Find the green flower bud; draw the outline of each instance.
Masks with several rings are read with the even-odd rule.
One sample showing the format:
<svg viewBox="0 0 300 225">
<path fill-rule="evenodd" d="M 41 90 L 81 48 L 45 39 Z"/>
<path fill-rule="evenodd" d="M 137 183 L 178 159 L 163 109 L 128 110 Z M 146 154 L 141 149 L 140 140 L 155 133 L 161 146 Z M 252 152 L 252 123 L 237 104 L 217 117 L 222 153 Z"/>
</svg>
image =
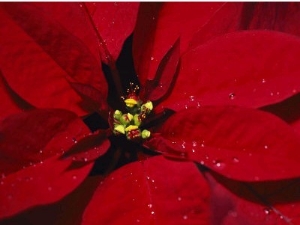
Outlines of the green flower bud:
<svg viewBox="0 0 300 225">
<path fill-rule="evenodd" d="M 123 113 L 119 110 L 115 110 L 114 115 L 113 114 L 114 119 L 120 120 L 119 119 L 121 118 L 122 114 Z"/>
<path fill-rule="evenodd" d="M 153 105 L 151 101 L 147 101 L 146 103 L 141 106 L 141 111 L 146 113 L 149 114 L 153 109 Z"/>
<path fill-rule="evenodd" d="M 126 127 L 129 123 L 130 125 L 131 120 L 133 119 L 133 115 L 129 113 L 125 114 L 123 114 L 120 119 L 121 124 L 125 125 Z"/>
<path fill-rule="evenodd" d="M 143 130 L 141 135 L 143 139 L 146 139 L 150 137 L 151 133 L 150 131 L 145 129 L 146 130 Z"/>
<path fill-rule="evenodd" d="M 114 132 L 118 134 L 118 133 L 125 134 L 125 127 L 122 125 L 115 125 L 114 128 Z"/>
<path fill-rule="evenodd" d="M 135 114 L 133 118 L 134 124 L 134 125 L 139 126 L 140 126 L 141 122 L 142 122 L 140 117 L 139 114 Z"/>
</svg>

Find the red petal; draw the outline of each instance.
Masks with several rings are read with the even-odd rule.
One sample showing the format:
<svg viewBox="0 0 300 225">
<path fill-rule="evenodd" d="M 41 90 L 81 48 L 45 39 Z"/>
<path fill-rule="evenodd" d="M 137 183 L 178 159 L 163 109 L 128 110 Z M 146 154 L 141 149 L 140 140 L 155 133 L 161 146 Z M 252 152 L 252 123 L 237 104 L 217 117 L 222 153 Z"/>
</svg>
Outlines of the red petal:
<svg viewBox="0 0 300 225">
<path fill-rule="evenodd" d="M 22 112 L 22 110 L 30 109 L 34 108 L 26 102 L 15 93 L 10 88 L 2 75 L 1 70 L 0 72 L 0 88 L 1 104 L 0 117 L 0 121 L 4 118 L 12 114 Z"/>
<path fill-rule="evenodd" d="M 100 43 L 102 48 L 101 49 L 102 60 L 108 64 L 108 57 L 112 57 L 113 61 L 117 59 L 120 53 L 122 47 L 125 40 L 132 32 L 134 28 L 136 21 L 137 14 L 139 6 L 139 2 L 99 2 L 95 3 L 87 2 L 85 3 L 97 30 L 101 38 Z"/>
<path fill-rule="evenodd" d="M 202 108 L 185 110 L 177 113 L 169 118 L 159 131 L 160 135 L 154 136 L 146 145 L 150 146 L 153 150 L 160 151 L 167 155 L 174 157 L 186 159 L 195 161 L 210 168 L 227 177 L 244 181 L 273 180 L 292 178 L 300 176 L 299 163 L 299 159 L 300 155 L 298 150 L 300 146 L 299 138 L 289 126 L 273 115 L 256 110 L 231 107 L 200 107 Z"/>
<path fill-rule="evenodd" d="M 201 46 L 186 53 L 182 58 L 181 68 L 173 90 L 169 97 L 163 102 L 163 106 L 177 110 L 185 108 L 191 105 L 195 106 L 200 105 L 221 105 L 226 104 L 255 107 L 258 107 L 278 102 L 291 96 L 298 92 L 300 80 L 298 75 L 300 71 L 298 60 L 300 53 L 300 42 L 298 38 L 281 33 L 268 31 L 252 31 L 250 32 L 237 32 L 225 35 L 214 39 Z"/>
<path fill-rule="evenodd" d="M 138 223 L 145 224 L 151 224 L 159 222 L 161 224 L 209 224 L 209 192 L 208 187 L 205 181 L 195 165 L 191 163 L 175 162 L 167 160 L 162 157 L 154 157 L 143 162 L 137 162 L 129 164 L 116 171 L 106 178 L 100 185 L 87 208 L 83 218 L 83 224 L 134 224 Z"/>
<path fill-rule="evenodd" d="M 98 100 L 102 108 L 105 109 L 106 105 L 105 101 L 107 93 L 107 85 L 101 70 L 99 57 L 97 51 L 98 45 L 92 29 L 86 21 L 86 16 L 77 3 L 45 4 L 22 3 L 14 4 L 2 3 L 0 17 L 2 22 L 0 26 L 1 32 L 6 34 L 0 37 L 1 49 L 0 59 L 3 74 L 11 87 L 15 91 L 28 102 L 38 107 L 57 107 L 71 110 L 81 115 L 87 111 L 81 106 L 83 100 L 70 86 L 69 82 L 88 84 L 95 88 L 100 92 L 102 97 Z M 95 39 L 93 40 L 84 36 L 88 34 Z"/>
<path fill-rule="evenodd" d="M 144 85 L 146 79 L 153 80 L 159 64 L 164 56 L 169 50 L 178 38 L 180 37 L 180 49 L 182 53 L 187 49 L 189 42 L 195 33 L 206 23 L 210 20 L 213 15 L 226 3 L 188 3 L 165 3 L 161 4 L 157 3 L 141 3 L 140 10 L 138 15 L 137 24 L 134 33 L 133 52 L 135 67 L 142 85 Z"/>
<path fill-rule="evenodd" d="M 70 157 L 71 157 L 73 161 L 85 161 L 83 162 L 91 161 L 96 159 L 105 153 L 106 153 L 110 146 L 110 142 L 106 137 L 106 132 L 102 131 L 101 130 L 99 134 L 91 134 L 86 137 L 81 139 L 78 143 L 71 148 L 62 156 L 63 158 Z"/>
<path fill-rule="evenodd" d="M 56 109 L 46 110 L 36 110 L 10 116 L 1 122 L 0 131 L 0 153 L 1 157 L 0 170 L 3 174 L 8 174 L 21 169 L 24 167 L 38 163 L 52 156 L 57 154 L 59 155 L 68 150 L 71 146 L 85 135 L 91 133 L 85 125 L 74 113 L 68 111 Z"/>
<path fill-rule="evenodd" d="M 254 183 L 246 183 L 233 181 L 217 176 L 212 177 L 211 175 L 207 174 L 208 179 L 211 184 L 213 197 L 212 198 L 212 212 L 215 216 L 213 218 L 213 224 L 220 225 L 244 224 L 255 225 L 271 225 L 276 224 L 280 225 L 293 224 L 299 224 L 299 211 L 300 207 L 299 200 L 299 193 L 298 189 L 299 185 L 299 179 L 274 182 Z"/>
<path fill-rule="evenodd" d="M 0 200 L 1 204 L 0 217 L 7 217 L 32 206 L 54 202 L 60 199 L 77 187 L 89 172 L 93 163 L 76 165 L 72 166 L 72 160 L 58 160 L 61 154 L 90 132 L 81 120 L 77 118 L 76 114 L 68 111 L 56 109 L 48 110 L 43 110 L 35 110 L 11 116 L 1 122 L 0 137 L 0 156 L 1 163 L 0 163 L 2 179 L 0 181 Z"/>
<path fill-rule="evenodd" d="M 237 30 L 247 30 L 251 29 L 258 30 L 258 29 L 265 30 L 274 30 L 300 36 L 299 22 L 300 18 L 300 7 L 299 3 L 280 3 L 260 2 L 258 3 L 250 2 L 244 3 L 225 3 L 213 16 L 194 36 L 190 43 L 190 48 L 194 47 L 205 42 L 212 38 L 222 34 Z"/>
<path fill-rule="evenodd" d="M 244 16 L 241 25 L 241 29 L 266 29 L 275 30 L 300 36 L 299 22 L 300 20 L 300 4 L 296 2 L 276 2 L 278 3 L 270 2 L 261 2 L 257 3 L 251 2 L 253 3 L 244 3 Z"/>
<path fill-rule="evenodd" d="M 29 221 L 31 225 L 41 225 L 39 224 L 48 225 L 58 224 L 69 225 L 79 225 L 85 208 L 98 185 L 103 178 L 94 176 L 92 177 L 87 177 L 81 185 L 68 195 L 59 201 L 53 204 L 38 206 L 25 211 L 15 216 L 1 222 L 6 225 L 27 224 L 26 222 Z"/>
<path fill-rule="evenodd" d="M 1 218 L 10 216 L 32 206 L 50 203 L 54 202 L 62 198 L 76 188 L 84 179 L 88 174 L 93 164 L 93 163 L 86 164 L 86 165 L 74 168 L 70 168 L 71 164 L 71 160 L 58 160 L 54 157 L 44 161 L 42 164 L 35 164 L 34 166 L 28 167 L 10 175 L 1 180 L 0 187 L 0 200 L 1 204 L 0 209 L 0 216 Z"/>
</svg>

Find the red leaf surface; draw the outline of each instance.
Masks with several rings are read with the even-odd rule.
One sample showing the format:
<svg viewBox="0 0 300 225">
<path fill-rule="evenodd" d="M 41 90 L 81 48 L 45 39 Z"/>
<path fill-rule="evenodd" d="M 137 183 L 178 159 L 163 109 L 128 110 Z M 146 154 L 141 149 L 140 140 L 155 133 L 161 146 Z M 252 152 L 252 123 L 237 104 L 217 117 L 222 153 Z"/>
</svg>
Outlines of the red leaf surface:
<svg viewBox="0 0 300 225">
<path fill-rule="evenodd" d="M 94 31 L 91 26 L 87 21 L 87 16 L 77 3 L 46 4 L 22 3 L 2 3 L 0 10 L 0 31 L 6 35 L 1 35 L 0 41 L 1 45 L 0 64 L 3 75 L 6 79 L 10 87 L 27 101 L 37 107 L 59 107 L 74 111 L 80 115 L 85 114 L 86 110 L 81 105 L 83 100 L 73 89 L 68 82 L 87 84 L 98 90 L 102 98 L 98 99 L 101 110 L 106 108 L 107 85 L 105 79 L 101 70 L 100 61 L 97 50 L 98 46 Z"/>
<path fill-rule="evenodd" d="M 55 109 L 45 109 L 43 110 L 35 110 L 14 115 L 6 118 L 1 122 L 0 131 L 0 161 L 1 159 L 0 168 L 1 173 L 6 174 L 12 173 L 23 168 L 40 162 L 52 156 L 57 154 L 59 155 L 66 151 L 84 136 L 90 133 L 89 129 L 85 125 L 74 113 L 65 110 Z"/>
<path fill-rule="evenodd" d="M 102 61 L 109 63 L 110 57 L 115 61 L 118 57 L 120 53 L 122 47 L 125 40 L 132 32 L 135 26 L 137 14 L 138 13 L 139 3 L 137 2 L 98 2 L 94 3 L 90 2 L 86 2 L 85 4 L 97 31 L 98 31 L 100 40 Z"/>
<path fill-rule="evenodd" d="M 103 178 L 101 177 L 94 176 L 92 177 L 87 177 L 82 183 L 79 187 L 59 201 L 52 204 L 45 205 L 32 208 L 21 213 L 13 217 L 7 219 L 0 222 L 1 224 L 10 225 L 22 224 L 23 225 L 41 225 L 39 224 L 48 225 L 80 225 L 81 219 L 86 206 L 91 198 L 95 190 Z"/>
<path fill-rule="evenodd" d="M 159 66 L 154 79 L 152 80 L 147 80 L 145 84 L 142 88 L 141 94 L 140 94 L 144 100 L 150 100 L 154 102 L 156 102 L 160 100 L 165 96 L 172 86 L 175 80 L 176 75 L 178 71 L 179 65 L 180 52 L 179 51 L 179 41 L 177 41 L 174 45 L 164 57 L 161 62 Z"/>
<path fill-rule="evenodd" d="M 177 39 L 180 39 L 180 51 L 181 53 L 185 52 L 188 47 L 193 36 L 217 14 L 221 9 L 223 13 L 218 19 L 223 22 L 224 29 L 229 29 L 227 24 L 228 18 L 232 19 L 232 15 L 240 15 L 236 12 L 241 8 L 241 3 L 176 3 L 142 3 L 140 9 L 138 16 L 136 28 L 134 32 L 133 52 L 136 71 L 142 84 L 144 84 L 147 79 L 152 80 L 163 57 L 174 44 Z"/>
<path fill-rule="evenodd" d="M 85 161 L 83 162 L 91 161 L 96 159 L 105 153 L 106 153 L 110 146 L 110 142 L 106 137 L 106 132 L 102 131 L 98 132 L 100 133 L 95 134 L 91 134 L 86 137 L 83 138 L 79 141 L 73 146 L 64 154 L 61 156 L 64 158 L 68 157 L 72 158 L 73 161 Z"/>
<path fill-rule="evenodd" d="M 172 157 L 181 158 L 195 161 L 210 168 L 224 176 L 234 179 L 245 181 L 259 181 L 285 179 L 299 177 L 299 161 L 300 155 L 298 150 L 300 146 L 299 138 L 289 126 L 276 117 L 270 114 L 256 110 L 233 107 L 207 107 L 196 109 L 190 109 L 179 112 L 169 118 L 162 127 L 158 130 L 158 134 L 153 136 L 146 145 L 152 149 L 163 153 Z"/>
<path fill-rule="evenodd" d="M 93 163 L 72 165 L 72 159 L 68 160 L 59 160 L 60 155 L 67 151 L 79 140 L 91 132 L 81 120 L 77 118 L 76 114 L 65 110 L 57 109 L 45 110 L 35 110 L 14 115 L 8 117 L 1 122 L 0 131 L 0 158 L 1 162 L 0 199 L 1 204 L 0 217 L 7 217 L 32 206 L 54 202 L 60 199 L 77 187 L 90 171 Z M 33 195 L 27 193 L 34 193 Z"/>
<path fill-rule="evenodd" d="M 181 69 L 173 89 L 170 95 L 161 105 L 178 111 L 179 110 L 190 106 L 209 105 L 235 105 L 251 107 L 258 107 L 279 102 L 295 94 L 299 91 L 299 72 L 300 68 L 298 62 L 300 47 L 300 43 L 299 39 L 293 36 L 277 32 L 267 31 L 245 31 L 231 33 L 214 39 L 188 52 L 182 56 Z"/>
<path fill-rule="evenodd" d="M 72 161 L 70 160 L 58 160 L 56 156 L 43 161 L 43 163 L 28 167 L 10 175 L 1 180 L 0 187 L 0 200 L 1 204 L 0 209 L 0 218 L 7 217 L 33 206 L 51 203 L 59 200 L 76 188 L 84 179 L 88 174 L 93 164 L 93 163 L 82 165 L 80 167 L 70 168 Z"/>
<path fill-rule="evenodd" d="M 139 224 L 153 224 L 157 223 L 164 224 L 209 224 L 210 217 L 209 210 L 209 191 L 206 182 L 194 164 L 186 162 L 176 162 L 168 160 L 158 156 L 147 160 L 129 164 L 112 173 L 101 183 L 87 208 L 83 218 L 83 224 Z"/>
<path fill-rule="evenodd" d="M 242 3 L 225 3 L 202 28 L 197 31 L 190 42 L 190 48 L 192 48 L 207 41 L 212 38 L 232 31 L 241 30 L 273 30 L 287 33 L 299 36 L 300 32 L 299 28 L 300 8 L 299 3 L 262 2 L 246 2 Z"/>
<path fill-rule="evenodd" d="M 10 89 L 10 88 L 2 75 L 1 70 L 0 73 L 0 88 L 1 104 L 0 117 L 0 121 L 4 118 L 12 114 L 18 113 L 22 112 L 22 110 L 30 109 L 34 108 L 33 107 L 23 100 L 23 99 Z"/>
<path fill-rule="evenodd" d="M 300 220 L 299 209 L 300 206 L 299 201 L 300 196 L 299 193 L 299 179 L 270 182 L 246 183 L 233 181 L 217 175 L 211 176 L 210 174 L 206 174 L 212 189 L 212 202 L 213 224 L 218 225 L 231 225 L 236 224 L 259 225 L 269 225 L 273 224 L 282 225 L 286 225 L 299 224 Z"/>
</svg>

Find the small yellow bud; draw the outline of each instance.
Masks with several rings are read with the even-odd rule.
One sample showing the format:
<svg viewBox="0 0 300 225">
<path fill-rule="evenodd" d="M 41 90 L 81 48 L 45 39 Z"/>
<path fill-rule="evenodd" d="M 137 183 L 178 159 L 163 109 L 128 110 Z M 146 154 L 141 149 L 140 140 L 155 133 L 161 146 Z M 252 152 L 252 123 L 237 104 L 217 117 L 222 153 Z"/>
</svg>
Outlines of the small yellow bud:
<svg viewBox="0 0 300 225">
<path fill-rule="evenodd" d="M 123 125 L 116 125 L 114 128 L 114 130 L 120 133 L 125 134 L 125 129 Z"/>
<path fill-rule="evenodd" d="M 143 130 L 141 135 L 143 139 L 146 139 L 150 137 L 151 133 L 150 131 L 145 129 L 146 130 Z"/>
<path fill-rule="evenodd" d="M 138 126 L 134 125 L 129 125 L 129 126 L 125 128 L 125 130 L 126 132 L 138 129 Z"/>
<path fill-rule="evenodd" d="M 125 99 L 124 101 L 127 107 L 131 108 L 135 106 L 135 104 L 136 106 L 138 102 L 134 99 L 130 98 L 129 99 Z"/>
</svg>

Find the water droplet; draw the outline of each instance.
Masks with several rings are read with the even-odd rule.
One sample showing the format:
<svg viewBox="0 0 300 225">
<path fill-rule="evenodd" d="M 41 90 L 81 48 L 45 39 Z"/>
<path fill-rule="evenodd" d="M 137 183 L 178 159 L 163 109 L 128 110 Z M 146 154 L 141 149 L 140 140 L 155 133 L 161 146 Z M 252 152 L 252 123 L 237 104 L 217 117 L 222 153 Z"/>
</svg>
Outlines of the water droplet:
<svg viewBox="0 0 300 225">
<path fill-rule="evenodd" d="M 183 199 L 180 197 L 177 198 L 179 202 L 180 201 Z"/>
<path fill-rule="evenodd" d="M 72 140 L 76 145 L 77 142 L 76 138 L 72 138 Z"/>
<path fill-rule="evenodd" d="M 151 208 L 154 206 L 152 204 L 148 204 L 148 207 Z"/>
<path fill-rule="evenodd" d="M 145 177 L 147 178 L 145 179 L 150 180 L 150 177 L 148 176 Z"/>
<path fill-rule="evenodd" d="M 81 4 L 78 5 L 81 7 L 83 7 L 83 5 Z"/>
<path fill-rule="evenodd" d="M 72 177 L 73 180 L 76 180 L 77 178 L 76 174 L 75 176 L 74 174 Z"/>
<path fill-rule="evenodd" d="M 186 147 L 186 145 L 185 147 L 186 143 L 184 141 L 181 146 L 182 146 L 183 149 L 187 148 Z"/>
<path fill-rule="evenodd" d="M 52 191 L 52 187 L 49 186 L 48 189 L 48 191 Z"/>
<path fill-rule="evenodd" d="M 266 83 L 266 80 L 264 79 L 262 79 L 262 83 Z"/>
<path fill-rule="evenodd" d="M 39 153 L 42 154 L 43 152 L 43 150 L 40 150 Z"/>
<path fill-rule="evenodd" d="M 192 144 L 193 147 L 196 147 L 197 146 L 197 142 L 195 141 L 193 141 Z"/>
<path fill-rule="evenodd" d="M 150 181 L 153 183 L 156 181 L 153 179 Z"/>
<path fill-rule="evenodd" d="M 184 220 L 187 220 L 188 218 L 187 214 L 186 216 L 185 214 L 183 217 Z"/>
<path fill-rule="evenodd" d="M 264 211 L 265 214 L 268 215 L 271 213 L 271 209 L 267 208 L 265 208 Z"/>
<path fill-rule="evenodd" d="M 151 19 L 155 20 L 155 17 L 154 17 Z"/>
<path fill-rule="evenodd" d="M 215 160 L 214 159 L 213 164 L 220 169 L 224 167 L 224 163 L 220 162 L 222 161 Z"/>
<path fill-rule="evenodd" d="M 141 221 L 138 219 L 135 221 L 138 223 Z"/>
<path fill-rule="evenodd" d="M 150 60 L 153 61 L 154 59 L 154 57 L 151 57 Z"/>
<path fill-rule="evenodd" d="M 193 96 L 189 96 L 190 101 L 194 101 L 195 99 L 195 97 Z"/>
<path fill-rule="evenodd" d="M 272 92 L 269 94 L 272 96 L 274 96 L 274 93 Z"/>
<path fill-rule="evenodd" d="M 234 156 L 233 161 L 234 163 L 238 163 L 239 161 L 239 159 L 235 157 Z"/>
<path fill-rule="evenodd" d="M 151 211 L 151 215 L 154 215 L 156 213 L 153 211 Z"/>
<path fill-rule="evenodd" d="M 195 149 L 192 149 L 192 153 L 195 153 Z"/>
<path fill-rule="evenodd" d="M 232 100 L 236 98 L 236 94 L 234 93 L 230 93 L 229 96 L 230 99 Z"/>
<path fill-rule="evenodd" d="M 204 161 L 200 161 L 200 164 L 203 165 L 205 164 Z"/>
<path fill-rule="evenodd" d="M 261 179 L 257 176 L 255 176 L 254 179 L 255 181 L 259 181 Z"/>
<path fill-rule="evenodd" d="M 268 145 L 265 145 L 264 148 L 267 149 L 268 149 Z"/>
<path fill-rule="evenodd" d="M 294 89 L 293 88 L 292 93 L 296 94 L 294 93 L 297 93 L 297 91 L 298 90 Z"/>
</svg>

